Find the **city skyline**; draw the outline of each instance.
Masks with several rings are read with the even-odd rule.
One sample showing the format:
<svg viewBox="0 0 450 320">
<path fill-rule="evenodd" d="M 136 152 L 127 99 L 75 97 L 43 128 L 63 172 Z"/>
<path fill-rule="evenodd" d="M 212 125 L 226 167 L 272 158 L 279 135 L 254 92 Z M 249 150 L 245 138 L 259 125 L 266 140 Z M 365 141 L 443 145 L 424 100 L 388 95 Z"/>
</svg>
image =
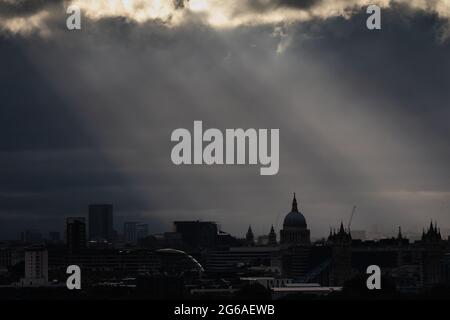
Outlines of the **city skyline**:
<svg viewBox="0 0 450 320">
<path fill-rule="evenodd" d="M 77 217 L 72 216 L 64 218 L 64 223 L 60 229 L 50 229 L 43 233 L 39 228 L 25 228 L 18 234 L 16 238 L 2 238 L 0 233 L 0 241 L 5 240 L 12 240 L 25 239 L 25 233 L 30 233 L 30 237 L 37 237 L 43 240 L 47 240 L 51 241 L 52 233 L 58 233 L 59 238 L 58 241 L 68 241 L 63 237 L 67 232 L 67 226 L 70 221 L 82 220 L 86 227 L 86 231 L 85 241 L 91 240 L 95 240 L 95 236 L 98 232 L 87 231 L 92 229 L 89 225 L 90 216 L 89 212 L 91 207 L 110 207 L 113 230 L 117 236 L 123 237 L 122 241 L 128 242 L 132 244 L 137 242 L 137 234 L 139 226 L 147 226 L 144 234 L 162 234 L 166 232 L 171 232 L 177 220 L 171 222 L 168 229 L 162 229 L 156 232 L 148 232 L 148 228 L 152 224 L 145 221 L 131 221 L 127 220 L 122 217 L 123 222 L 117 222 L 113 204 L 89 204 L 86 216 L 81 214 Z M 350 221 L 341 220 L 333 224 L 328 224 L 329 232 L 322 235 L 314 235 L 313 228 L 311 228 L 311 240 L 315 241 L 319 241 L 328 237 L 330 232 L 335 231 L 339 229 L 340 224 L 344 225 L 345 230 L 349 230 L 353 233 L 363 236 L 363 240 L 377 240 L 386 239 L 397 236 L 399 229 L 402 229 L 404 237 L 413 241 L 420 239 L 424 230 L 429 227 L 429 223 L 438 225 L 438 221 L 431 219 L 423 225 L 413 230 L 405 228 L 400 225 L 391 227 L 392 230 L 388 232 L 378 230 L 375 225 L 370 228 L 349 228 L 348 224 L 352 222 L 356 209 L 356 205 L 352 213 L 348 218 Z M 273 223 L 267 231 L 262 230 L 268 226 L 261 227 L 256 222 L 245 227 L 245 232 L 241 234 L 236 234 L 230 233 L 231 235 L 241 239 L 245 238 L 249 228 L 251 228 L 255 235 L 255 242 L 261 237 L 269 236 L 270 228 L 274 228 L 279 240 L 280 232 L 283 227 L 282 224 L 274 226 Z M 220 231 L 228 232 L 221 225 L 220 221 L 187 219 L 183 221 L 197 221 L 217 224 Z M 450 237 L 450 228 L 439 225 L 443 238 Z M 127 229 L 132 224 L 134 228 L 134 241 L 127 239 Z M 254 229 L 260 231 L 255 233 Z M 112 242 L 112 237 L 108 241 Z M 298 210 L 303 214 L 305 212 Z"/>
<path fill-rule="evenodd" d="M 450 281 L 450 239 L 443 238 L 437 222 L 430 222 L 418 241 L 410 241 L 399 227 L 397 236 L 377 241 L 354 239 L 350 233 L 349 224 L 346 229 L 342 222 L 320 241 L 313 241 L 306 216 L 302 213 L 294 193 L 290 210 L 284 217 L 278 240 L 272 225 L 265 237 L 256 237 L 250 225 L 244 238 L 239 238 L 224 232 L 215 222 L 201 221 L 173 221 L 173 231 L 158 235 L 151 235 L 138 238 L 138 222 L 125 222 L 123 238 L 111 237 L 111 226 L 114 210 L 112 204 L 90 204 L 88 217 L 68 217 L 66 221 L 67 232 L 64 241 L 43 241 L 36 233 L 28 232 L 22 242 L 12 241 L 0 242 L 0 296 L 12 299 L 22 292 L 21 298 L 34 299 L 46 292 L 59 294 L 61 299 L 81 297 L 89 299 L 96 299 L 112 294 L 117 298 L 121 297 L 136 298 L 142 297 L 164 299 L 196 298 L 223 299 L 224 297 L 242 299 L 242 292 L 250 291 L 243 296 L 254 299 L 262 296 L 274 300 L 287 298 L 310 299 L 325 295 L 327 299 L 349 299 L 353 297 L 378 297 L 400 299 L 414 299 L 432 294 L 438 297 L 445 297 Z M 383 289 L 378 285 L 376 293 L 363 283 L 370 267 L 378 270 L 378 277 L 383 277 Z M 76 285 L 65 281 L 69 269 L 78 270 Z M 75 288 L 80 291 L 74 294 L 68 293 Z"/>
</svg>

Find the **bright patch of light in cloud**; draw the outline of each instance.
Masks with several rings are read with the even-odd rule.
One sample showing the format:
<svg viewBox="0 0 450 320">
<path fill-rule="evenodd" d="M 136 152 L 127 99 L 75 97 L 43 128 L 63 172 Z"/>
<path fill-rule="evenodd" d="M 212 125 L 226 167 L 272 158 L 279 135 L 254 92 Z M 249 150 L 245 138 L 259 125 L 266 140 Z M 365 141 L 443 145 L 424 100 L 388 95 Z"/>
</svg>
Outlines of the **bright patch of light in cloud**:
<svg viewBox="0 0 450 320">
<path fill-rule="evenodd" d="M 244 25 L 269 25 L 286 24 L 314 19 L 325 19 L 339 16 L 348 18 L 372 4 L 376 4 L 384 8 L 399 5 L 435 14 L 444 19 L 450 18 L 450 0 L 438 0 L 434 1 L 416 0 L 313 0 L 295 3 L 283 0 L 144 0 L 61 0 L 64 6 L 75 5 L 79 7 L 84 15 L 93 21 L 105 18 L 123 17 L 140 24 L 152 21 L 157 21 L 169 27 L 173 27 L 188 23 L 196 17 L 209 26 L 216 28 L 232 28 Z M 18 15 L 0 19 L 0 27 L 14 33 L 26 33 L 34 29 L 45 29 L 51 11 L 54 15 L 59 10 L 59 6 L 52 7 L 56 2 L 50 2 L 46 5 L 42 5 L 31 17 Z M 0 5 L 15 6 L 14 12 L 19 12 L 30 0 L 0 0 Z"/>
</svg>

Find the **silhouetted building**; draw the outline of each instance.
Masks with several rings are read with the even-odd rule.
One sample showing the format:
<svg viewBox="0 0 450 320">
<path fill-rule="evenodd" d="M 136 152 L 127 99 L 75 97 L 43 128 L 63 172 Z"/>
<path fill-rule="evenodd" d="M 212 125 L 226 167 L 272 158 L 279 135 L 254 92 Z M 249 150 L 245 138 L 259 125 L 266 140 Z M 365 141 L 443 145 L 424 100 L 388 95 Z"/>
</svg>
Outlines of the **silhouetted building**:
<svg viewBox="0 0 450 320">
<path fill-rule="evenodd" d="M 213 247 L 216 245 L 219 229 L 216 223 L 212 222 L 200 221 L 174 221 L 175 231 L 181 234 L 182 240 L 187 245 L 194 247 Z"/>
<path fill-rule="evenodd" d="M 184 297 L 185 289 L 184 277 L 179 275 L 155 275 L 151 276 L 139 276 L 137 279 L 137 290 L 154 299 L 160 300 L 169 299 L 181 299 Z"/>
<path fill-rule="evenodd" d="M 254 235 L 252 231 L 250 224 L 247 232 L 246 235 L 246 241 L 248 245 L 254 245 Z"/>
<path fill-rule="evenodd" d="M 431 221 L 430 224 L 429 228 L 426 233 L 425 230 L 423 231 L 421 240 L 422 240 L 423 243 L 439 243 L 442 239 L 440 232 L 441 231 L 437 228 L 437 224 L 436 223 L 433 227 L 433 223 Z"/>
<path fill-rule="evenodd" d="M 309 258 L 311 249 L 311 245 L 292 245 L 282 251 L 282 269 L 283 275 L 289 278 L 298 279 L 302 278 L 306 276 L 308 272 Z"/>
<path fill-rule="evenodd" d="M 62 274 L 63 279 L 67 278 L 65 273 L 67 266 L 74 264 L 80 266 L 84 275 L 95 275 L 102 279 L 109 276 L 114 277 L 122 275 L 127 276 L 136 276 L 140 274 L 147 274 L 158 273 L 161 269 L 161 260 L 156 253 L 148 250 L 87 250 L 80 254 L 73 254 L 69 255 L 54 253 L 50 252 L 49 263 L 51 271 L 55 274 Z M 95 279 L 90 276 L 87 278 Z"/>
<path fill-rule="evenodd" d="M 49 238 L 48 240 L 52 242 L 57 242 L 61 240 L 60 236 L 60 232 L 49 232 Z"/>
<path fill-rule="evenodd" d="M 163 240 L 162 241 L 161 245 L 163 245 L 163 247 L 173 248 L 177 248 L 182 247 L 183 243 L 182 236 L 180 233 L 174 232 L 165 232 L 163 235 L 162 239 L 159 240 Z"/>
<path fill-rule="evenodd" d="M 423 274 L 424 286 L 429 287 L 433 286 L 440 283 L 442 278 L 442 261 L 444 256 L 445 250 L 445 246 L 442 242 L 440 231 L 435 222 L 435 225 L 431 222 L 428 230 L 423 232 L 422 239 L 421 243 L 423 248 L 425 249 L 423 255 Z"/>
<path fill-rule="evenodd" d="M 105 241 L 112 242 L 113 238 L 113 206 L 110 204 L 94 204 L 89 206 L 89 239 L 92 241 Z"/>
<path fill-rule="evenodd" d="M 273 226 L 272 224 L 268 237 L 268 245 L 273 246 L 277 245 L 276 234 Z"/>
<path fill-rule="evenodd" d="M 330 233 L 328 238 L 327 241 L 329 244 L 335 244 L 333 245 L 340 244 L 351 244 L 352 239 L 351 234 L 350 232 L 345 231 L 344 227 L 342 222 L 341 222 L 339 230 L 337 233 L 334 231 L 330 230 Z"/>
<path fill-rule="evenodd" d="M 299 279 L 307 275 L 308 269 L 308 261 L 311 248 L 310 235 L 310 231 L 307 227 L 306 219 L 303 214 L 299 211 L 295 193 L 294 194 L 291 211 L 286 216 L 283 223 L 283 228 L 280 232 L 280 243 L 283 249 L 281 258 L 283 275 L 292 278 Z"/>
<path fill-rule="evenodd" d="M 30 243 L 37 243 L 42 241 L 42 234 L 40 231 L 36 230 L 26 230 L 26 231 L 21 233 L 21 239 L 23 242 Z"/>
<path fill-rule="evenodd" d="M 136 244 L 137 242 L 137 222 L 125 222 L 124 225 L 124 239 L 125 243 L 130 244 Z"/>
<path fill-rule="evenodd" d="M 279 247 L 270 247 L 266 246 L 262 247 L 252 246 L 253 247 L 243 246 L 241 247 L 230 247 L 226 249 L 208 252 L 206 259 L 206 271 L 212 273 L 232 273 L 241 272 L 246 269 L 254 267 L 259 267 L 257 268 L 266 267 L 275 270 L 280 270 L 280 251 Z"/>
<path fill-rule="evenodd" d="M 69 253 L 78 253 L 82 251 L 86 248 L 86 225 L 84 217 L 68 217 L 66 220 L 66 238 L 67 246 Z"/>
<path fill-rule="evenodd" d="M 280 233 L 281 243 L 283 245 L 306 244 L 310 244 L 310 231 L 307 227 L 306 219 L 302 213 L 298 210 L 297 201 L 294 192 L 294 199 L 293 199 L 291 212 L 287 214 L 284 220 L 283 227 Z"/>
<path fill-rule="evenodd" d="M 443 282 L 447 283 L 445 284 L 450 284 L 450 253 L 446 253 L 443 257 L 442 262 L 442 274 Z"/>
<path fill-rule="evenodd" d="M 143 239 L 147 237 L 149 233 L 149 231 L 148 224 L 137 224 L 136 228 L 136 232 L 137 240 Z"/>
<path fill-rule="evenodd" d="M 44 286 L 48 284 L 48 253 L 46 248 L 42 246 L 34 246 L 26 248 L 25 253 L 25 277 L 21 279 L 20 286 Z"/>
<path fill-rule="evenodd" d="M 339 230 L 337 233 L 330 230 L 330 234 L 328 238 L 327 243 L 332 246 L 332 253 L 331 268 L 332 272 L 330 281 L 332 285 L 338 286 L 342 286 L 346 280 L 347 280 L 351 277 L 352 267 L 352 250 L 351 246 L 352 242 L 350 231 L 345 231 L 344 227 L 342 222 L 341 222 Z"/>
</svg>

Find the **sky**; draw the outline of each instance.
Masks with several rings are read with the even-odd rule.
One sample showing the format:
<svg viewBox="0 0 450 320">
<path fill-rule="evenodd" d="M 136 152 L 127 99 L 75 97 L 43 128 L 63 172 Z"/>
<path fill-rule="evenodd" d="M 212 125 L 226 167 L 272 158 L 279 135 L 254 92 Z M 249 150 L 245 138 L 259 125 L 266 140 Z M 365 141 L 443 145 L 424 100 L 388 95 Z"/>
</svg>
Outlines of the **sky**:
<svg viewBox="0 0 450 320">
<path fill-rule="evenodd" d="M 66 216 L 86 216 L 88 203 L 114 203 L 116 227 L 121 233 L 123 221 L 141 221 L 149 224 L 151 232 L 171 231 L 173 220 L 209 220 L 218 222 L 225 231 L 242 238 L 250 223 L 255 234 L 267 234 L 273 224 L 278 232 L 291 206 L 292 194 L 296 192 L 300 210 L 305 216 L 313 238 L 327 236 L 329 228 L 348 221 L 353 205 L 357 206 L 351 229 L 378 230 L 387 234 L 402 230 L 420 231 L 433 220 L 443 228 L 450 228 L 450 112 L 449 108 L 450 86 L 450 0 L 427 1 L 231 0 L 192 0 L 188 1 L 126 0 L 120 1 L 0 0 L 0 239 L 17 238 L 20 230 L 62 231 Z M 193 129 L 193 120 L 202 120 L 204 128 L 280 128 L 280 169 L 276 176 L 260 176 L 258 166 L 175 166 L 171 160 L 171 132 L 178 128 Z M 79 5 L 82 15 L 82 29 L 70 31 L 66 27 L 66 9 L 71 5 Z M 366 7 L 377 3 L 381 8 L 382 30 L 368 30 Z"/>
</svg>

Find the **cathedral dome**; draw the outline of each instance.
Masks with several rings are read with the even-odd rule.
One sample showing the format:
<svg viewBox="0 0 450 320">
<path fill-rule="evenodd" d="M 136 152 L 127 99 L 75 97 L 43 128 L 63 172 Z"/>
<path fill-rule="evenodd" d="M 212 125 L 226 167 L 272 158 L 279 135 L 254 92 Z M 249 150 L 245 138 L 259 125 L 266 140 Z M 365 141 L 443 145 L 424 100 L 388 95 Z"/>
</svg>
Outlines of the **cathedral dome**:
<svg viewBox="0 0 450 320">
<path fill-rule="evenodd" d="M 292 211 L 285 217 L 283 225 L 283 228 L 305 228 L 307 227 L 306 222 L 306 220 L 302 213 Z"/>
<path fill-rule="evenodd" d="M 306 220 L 304 216 L 300 211 L 299 213 L 297 206 L 297 202 L 294 193 L 294 200 L 293 198 L 292 208 L 291 212 L 287 214 L 284 220 L 283 227 L 285 229 L 306 229 L 307 227 Z"/>
</svg>

